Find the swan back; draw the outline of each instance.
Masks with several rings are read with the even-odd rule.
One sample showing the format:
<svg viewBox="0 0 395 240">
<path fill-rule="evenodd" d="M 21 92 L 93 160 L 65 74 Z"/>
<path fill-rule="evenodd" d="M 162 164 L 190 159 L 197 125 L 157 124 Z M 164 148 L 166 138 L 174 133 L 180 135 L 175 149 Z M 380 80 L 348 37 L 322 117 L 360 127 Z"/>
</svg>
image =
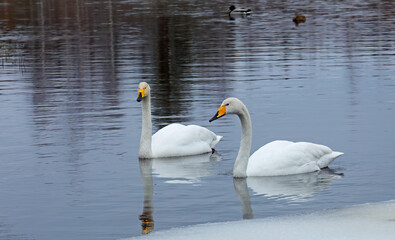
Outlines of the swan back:
<svg viewBox="0 0 395 240">
<path fill-rule="evenodd" d="M 167 126 L 161 129 L 152 136 L 152 150 L 154 158 L 155 157 L 185 156 L 211 152 L 217 143 L 221 140 L 222 136 L 218 136 L 214 133 L 206 128 L 200 126 L 194 125 L 184 125 L 176 123 Z"/>
<path fill-rule="evenodd" d="M 273 176 L 297 174 L 318 171 L 322 168 L 327 167 L 334 159 L 343 154 L 339 152 L 334 152 L 328 147 L 323 145 L 306 142 L 295 142 L 279 140 L 268 143 L 263 146 L 250 156 L 247 171 L 247 176 Z"/>
</svg>

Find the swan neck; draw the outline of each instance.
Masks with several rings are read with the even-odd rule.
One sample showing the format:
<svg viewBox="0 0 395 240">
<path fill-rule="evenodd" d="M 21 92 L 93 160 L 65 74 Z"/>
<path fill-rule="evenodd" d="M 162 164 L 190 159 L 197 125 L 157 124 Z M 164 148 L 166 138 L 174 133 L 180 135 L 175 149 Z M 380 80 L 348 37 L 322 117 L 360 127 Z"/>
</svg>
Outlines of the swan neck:
<svg viewBox="0 0 395 240">
<path fill-rule="evenodd" d="M 140 142 L 139 157 L 142 158 L 151 158 L 152 156 L 151 141 L 152 143 L 152 127 L 151 106 L 150 97 L 148 94 L 142 101 L 142 126 Z"/>
<path fill-rule="evenodd" d="M 245 105 L 242 105 L 242 109 L 238 115 L 240 119 L 242 128 L 242 134 L 239 151 L 235 162 L 233 173 L 234 177 L 246 177 L 247 175 L 247 171 L 248 161 L 250 154 L 251 147 L 252 141 L 252 125 L 250 115 Z"/>
</svg>

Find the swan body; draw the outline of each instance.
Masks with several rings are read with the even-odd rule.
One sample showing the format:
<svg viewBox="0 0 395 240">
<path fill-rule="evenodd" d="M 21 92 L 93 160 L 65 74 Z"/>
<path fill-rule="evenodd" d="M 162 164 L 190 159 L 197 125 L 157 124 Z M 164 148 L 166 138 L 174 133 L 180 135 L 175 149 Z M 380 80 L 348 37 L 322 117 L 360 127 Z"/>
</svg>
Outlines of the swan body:
<svg viewBox="0 0 395 240">
<path fill-rule="evenodd" d="M 243 14 L 247 15 L 252 13 L 251 9 L 241 8 L 237 8 L 233 5 L 231 5 L 227 10 L 229 14 Z"/>
<path fill-rule="evenodd" d="M 260 148 L 250 156 L 247 171 L 247 176 L 274 176 L 294 174 L 298 174 L 317 171 L 328 166 L 330 162 L 334 160 L 334 158 L 338 157 L 340 153 L 332 151 L 329 147 L 322 145 L 306 142 L 295 142 L 280 140 L 276 140 L 265 145 Z"/>
<path fill-rule="evenodd" d="M 139 158 L 148 158 L 171 157 L 195 155 L 205 153 L 211 152 L 217 143 L 221 140 L 222 136 L 218 136 L 214 133 L 206 128 L 195 125 L 188 125 L 188 126 L 176 123 L 167 126 L 161 129 L 153 135 L 152 134 L 151 103 L 150 102 L 150 88 L 147 82 L 141 82 L 139 85 L 139 94 L 137 101 L 142 102 L 142 128 L 140 141 Z"/>
<path fill-rule="evenodd" d="M 317 171 L 328 166 L 333 160 L 344 153 L 332 151 L 329 147 L 323 145 L 306 142 L 295 142 L 280 140 L 273 141 L 265 145 L 260 148 L 250 156 L 250 152 L 252 140 L 252 126 L 249 113 L 245 105 L 238 98 L 229 98 L 224 100 L 215 116 L 210 121 L 210 122 L 219 118 L 227 114 L 235 114 L 239 116 L 242 127 L 242 137 L 238 154 L 234 166 L 233 173 L 234 177 L 261 176 L 275 176 L 297 174 Z"/>
<path fill-rule="evenodd" d="M 211 131 L 206 128 L 200 126 L 194 125 L 185 125 L 177 123 L 173 123 L 161 129 L 152 136 L 152 150 L 153 156 L 158 157 L 183 156 L 196 155 L 204 153 L 212 152 L 212 150 L 222 137 L 218 136 Z"/>
</svg>

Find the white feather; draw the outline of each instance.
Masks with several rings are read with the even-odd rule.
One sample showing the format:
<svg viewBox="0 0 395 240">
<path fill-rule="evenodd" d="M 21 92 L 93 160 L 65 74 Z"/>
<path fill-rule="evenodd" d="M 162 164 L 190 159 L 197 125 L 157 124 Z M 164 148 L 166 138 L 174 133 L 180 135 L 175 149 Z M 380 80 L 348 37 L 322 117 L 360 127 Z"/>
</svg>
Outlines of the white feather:
<svg viewBox="0 0 395 240">
<path fill-rule="evenodd" d="M 247 176 L 272 176 L 296 174 L 311 172 L 317 171 L 328 166 L 335 158 L 343 154 L 339 152 L 334 152 L 328 147 L 323 145 L 306 142 L 296 142 L 277 140 L 264 145 L 250 156 L 247 169 Z"/>
<path fill-rule="evenodd" d="M 222 136 L 218 136 L 211 131 L 206 128 L 200 126 L 194 125 L 184 125 L 176 123 L 167 126 L 161 129 L 152 136 L 152 153 L 154 158 L 160 157 L 183 156 L 194 155 L 211 152 L 217 143 L 221 140 Z"/>
</svg>

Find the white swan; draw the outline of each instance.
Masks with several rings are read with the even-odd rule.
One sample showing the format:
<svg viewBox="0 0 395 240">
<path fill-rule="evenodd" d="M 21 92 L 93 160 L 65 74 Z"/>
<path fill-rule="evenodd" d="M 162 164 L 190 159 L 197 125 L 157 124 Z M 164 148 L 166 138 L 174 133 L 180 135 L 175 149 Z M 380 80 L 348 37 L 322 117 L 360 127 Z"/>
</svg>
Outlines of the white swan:
<svg viewBox="0 0 395 240">
<path fill-rule="evenodd" d="M 150 88 L 147 82 L 140 82 L 138 88 L 139 88 L 137 101 L 142 103 L 142 127 L 139 154 L 139 158 L 150 158 L 169 157 L 194 155 L 211 152 L 217 143 L 221 140 L 222 136 L 218 136 L 214 133 L 206 128 L 200 126 L 194 125 L 171 124 L 161 129 L 152 136 L 151 104 L 150 95 Z"/>
<path fill-rule="evenodd" d="M 272 176 L 296 174 L 311 172 L 317 171 L 328 166 L 332 161 L 344 153 L 332 151 L 328 146 L 305 142 L 294 142 L 279 140 L 271 142 L 263 146 L 250 156 L 250 152 L 252 140 L 252 126 L 249 113 L 245 105 L 238 98 L 228 98 L 222 103 L 214 117 L 209 122 L 213 121 L 227 114 L 235 114 L 239 116 L 242 127 L 242 137 L 238 154 L 234 166 L 233 173 L 234 177 L 261 176 Z"/>
</svg>

